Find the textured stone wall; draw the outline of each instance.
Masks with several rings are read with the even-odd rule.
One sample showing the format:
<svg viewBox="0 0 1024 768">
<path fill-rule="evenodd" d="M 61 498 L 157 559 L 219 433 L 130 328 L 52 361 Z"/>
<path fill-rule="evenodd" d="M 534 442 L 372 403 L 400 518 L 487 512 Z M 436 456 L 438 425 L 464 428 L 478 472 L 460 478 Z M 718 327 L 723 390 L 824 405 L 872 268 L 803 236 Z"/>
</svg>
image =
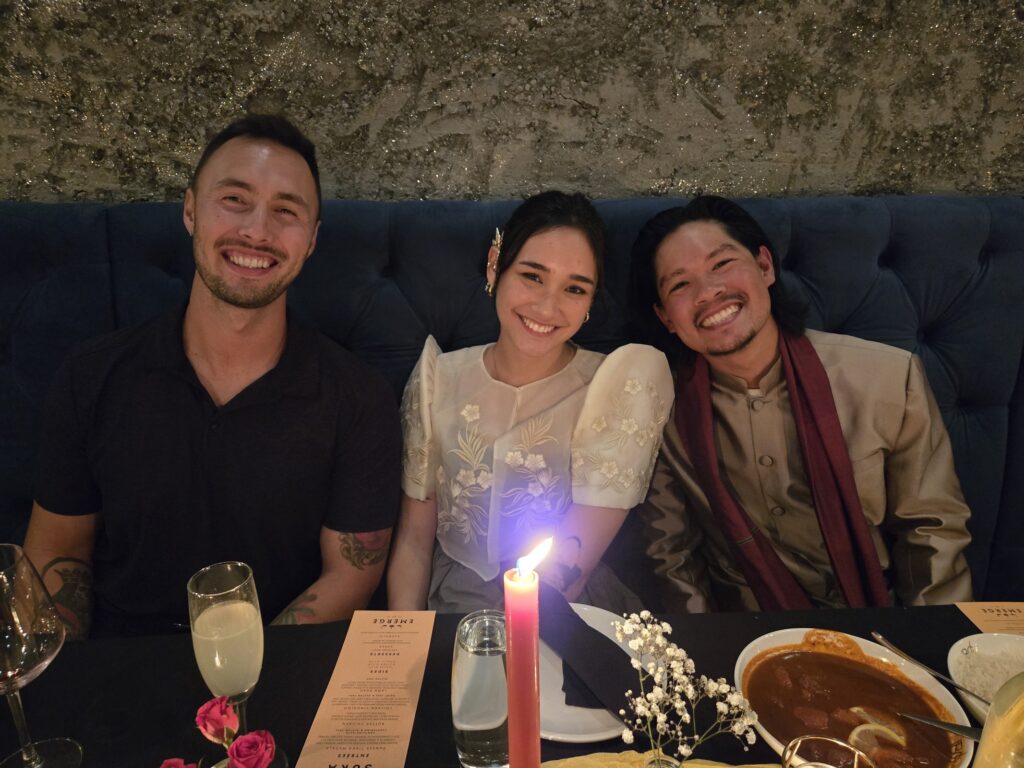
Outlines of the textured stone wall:
<svg viewBox="0 0 1024 768">
<path fill-rule="evenodd" d="M 0 199 L 95 200 L 178 199 L 207 133 L 245 110 L 282 111 L 298 122 L 319 145 L 326 196 L 369 198 L 503 198 L 554 186 L 585 190 L 598 197 L 710 191 L 733 195 L 906 192 L 1024 192 L 1024 4 L 1018 0 L 763 0 L 449 0 L 254 0 L 250 3 L 176 0 L 0 0 Z"/>
</svg>

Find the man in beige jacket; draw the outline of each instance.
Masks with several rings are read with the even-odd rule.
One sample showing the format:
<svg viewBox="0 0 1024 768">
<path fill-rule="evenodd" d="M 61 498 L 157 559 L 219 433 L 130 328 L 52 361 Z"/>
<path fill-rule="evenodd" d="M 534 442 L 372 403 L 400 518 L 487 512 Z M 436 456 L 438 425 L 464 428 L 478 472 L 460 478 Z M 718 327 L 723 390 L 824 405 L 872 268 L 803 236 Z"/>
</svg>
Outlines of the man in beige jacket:
<svg viewBox="0 0 1024 768">
<path fill-rule="evenodd" d="M 645 225 L 633 249 L 633 291 L 638 310 L 652 308 L 665 328 L 680 341 L 675 414 L 668 427 L 648 497 L 641 509 L 652 541 L 648 550 L 669 586 L 668 606 L 687 611 L 942 603 L 971 599 L 971 578 L 962 550 L 971 541 L 966 526 L 969 515 L 953 465 L 949 440 L 919 359 L 903 350 L 853 337 L 804 330 L 804 308 L 784 293 L 768 238 L 746 210 L 727 200 L 708 196 L 659 214 Z"/>
</svg>

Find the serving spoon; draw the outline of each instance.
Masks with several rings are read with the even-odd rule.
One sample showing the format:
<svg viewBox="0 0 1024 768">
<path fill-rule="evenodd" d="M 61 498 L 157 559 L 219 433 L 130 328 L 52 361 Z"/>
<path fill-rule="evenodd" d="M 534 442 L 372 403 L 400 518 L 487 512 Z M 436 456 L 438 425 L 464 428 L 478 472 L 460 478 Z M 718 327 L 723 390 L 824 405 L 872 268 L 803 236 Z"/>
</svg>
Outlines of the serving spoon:
<svg viewBox="0 0 1024 768">
<path fill-rule="evenodd" d="M 892 644 L 877 631 L 872 630 L 871 634 L 875 641 L 902 658 L 926 671 L 935 677 L 947 683 L 957 689 L 973 697 L 986 706 L 990 706 L 991 702 L 986 699 L 975 692 L 944 675 L 932 669 L 923 663 L 912 657 Z"/>
<path fill-rule="evenodd" d="M 925 716 L 901 712 L 896 713 L 901 717 L 923 723 L 933 727 L 965 737 L 979 743 L 981 736 L 981 729 L 948 722 Z"/>
</svg>

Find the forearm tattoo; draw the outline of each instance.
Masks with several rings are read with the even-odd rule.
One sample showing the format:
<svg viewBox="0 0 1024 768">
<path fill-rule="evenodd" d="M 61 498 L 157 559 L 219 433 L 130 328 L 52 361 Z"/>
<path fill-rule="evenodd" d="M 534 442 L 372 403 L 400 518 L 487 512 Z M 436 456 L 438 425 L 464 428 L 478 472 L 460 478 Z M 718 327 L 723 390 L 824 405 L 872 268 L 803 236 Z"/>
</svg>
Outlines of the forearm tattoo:
<svg viewBox="0 0 1024 768">
<path fill-rule="evenodd" d="M 301 623 L 300 617 L 307 621 L 311 621 L 316 617 L 316 612 L 312 605 L 317 599 L 317 595 L 312 592 L 305 592 L 294 600 L 272 623 L 274 625 L 293 625 Z"/>
<path fill-rule="evenodd" d="M 59 585 L 54 589 L 50 588 L 51 596 L 59 614 L 66 626 L 68 639 L 82 639 L 88 635 L 92 616 L 92 568 L 90 564 L 78 558 L 60 557 L 52 560 L 43 567 L 41 575 L 45 585 L 48 580 L 59 579 Z"/>
<path fill-rule="evenodd" d="M 391 529 L 384 529 L 376 531 L 355 533 L 339 533 L 340 550 L 343 557 L 350 563 L 361 570 L 365 567 L 382 563 L 387 557 L 391 535 Z"/>
</svg>

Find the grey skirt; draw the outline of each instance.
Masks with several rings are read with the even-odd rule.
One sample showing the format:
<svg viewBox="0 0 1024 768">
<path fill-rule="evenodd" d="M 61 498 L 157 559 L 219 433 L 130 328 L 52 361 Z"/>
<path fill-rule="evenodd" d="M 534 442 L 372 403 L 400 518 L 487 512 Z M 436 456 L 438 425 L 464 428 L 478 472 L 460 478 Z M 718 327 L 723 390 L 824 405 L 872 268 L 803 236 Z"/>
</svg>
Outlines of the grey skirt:
<svg viewBox="0 0 1024 768">
<path fill-rule="evenodd" d="M 430 587 L 428 595 L 428 608 L 443 613 L 466 613 L 486 608 L 499 609 L 503 608 L 503 586 L 501 573 L 494 579 L 485 581 L 474 571 L 449 557 L 440 546 L 435 544 Z M 644 607 L 638 597 L 630 591 L 604 563 L 599 563 L 590 576 L 586 586 L 575 602 L 599 607 L 616 614 L 639 612 Z"/>
</svg>

